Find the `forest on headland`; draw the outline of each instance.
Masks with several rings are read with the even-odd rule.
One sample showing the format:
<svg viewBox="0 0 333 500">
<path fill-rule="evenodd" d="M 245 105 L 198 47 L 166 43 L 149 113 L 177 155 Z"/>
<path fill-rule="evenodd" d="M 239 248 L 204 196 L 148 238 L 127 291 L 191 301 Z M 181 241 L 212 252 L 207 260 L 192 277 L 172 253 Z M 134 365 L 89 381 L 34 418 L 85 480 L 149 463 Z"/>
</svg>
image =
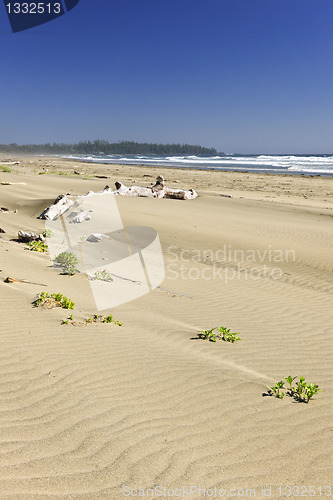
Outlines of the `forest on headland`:
<svg viewBox="0 0 333 500">
<path fill-rule="evenodd" d="M 120 155 L 184 155 L 211 156 L 218 154 L 215 148 L 208 148 L 197 145 L 181 144 L 166 144 L 142 143 L 131 141 L 120 141 L 115 143 L 111 143 L 105 140 L 95 140 L 93 141 L 84 141 L 74 144 L 55 143 L 39 144 L 19 145 L 15 143 L 11 144 L 0 144 L 0 153 L 7 153 L 38 154 L 87 154 Z"/>
</svg>

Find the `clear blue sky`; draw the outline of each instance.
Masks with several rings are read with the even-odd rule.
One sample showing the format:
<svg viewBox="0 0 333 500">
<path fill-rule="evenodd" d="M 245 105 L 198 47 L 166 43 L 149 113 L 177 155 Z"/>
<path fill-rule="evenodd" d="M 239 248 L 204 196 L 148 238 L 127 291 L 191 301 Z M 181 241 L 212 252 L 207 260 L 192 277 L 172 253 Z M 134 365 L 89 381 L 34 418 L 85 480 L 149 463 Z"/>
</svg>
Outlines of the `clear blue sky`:
<svg viewBox="0 0 333 500">
<path fill-rule="evenodd" d="M 333 153 L 333 0 L 80 0 L 79 4 L 65 15 L 39 27 L 12 34 L 3 1 L 0 5 L 1 66 L 0 71 L 1 106 L 0 111 L 0 143 L 18 143 L 71 142 L 99 138 L 111 141 L 126 140 L 169 143 L 174 142 L 197 144 L 216 147 L 219 151 L 249 153 Z"/>
</svg>

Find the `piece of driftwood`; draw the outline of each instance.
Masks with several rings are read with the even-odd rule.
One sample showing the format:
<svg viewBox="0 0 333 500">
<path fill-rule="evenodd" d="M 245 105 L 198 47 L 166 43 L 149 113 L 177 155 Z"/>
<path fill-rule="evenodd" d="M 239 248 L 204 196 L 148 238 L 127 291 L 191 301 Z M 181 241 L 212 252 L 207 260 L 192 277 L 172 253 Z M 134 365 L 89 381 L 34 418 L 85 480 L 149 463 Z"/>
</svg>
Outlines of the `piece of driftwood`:
<svg viewBox="0 0 333 500">
<path fill-rule="evenodd" d="M 52 205 L 43 211 L 42 213 L 38 218 L 40 219 L 55 220 L 59 217 L 65 212 L 72 206 L 74 202 L 66 195 L 59 195 L 56 199 L 53 205 Z"/>
<path fill-rule="evenodd" d="M 123 184 L 122 183 L 117 181 L 115 184 L 117 190 L 113 193 L 119 195 L 126 196 L 149 197 L 159 198 L 164 196 L 160 196 L 160 192 L 154 192 L 151 187 L 146 188 L 144 187 L 134 186 L 128 187 Z"/>
<path fill-rule="evenodd" d="M 1 227 L 0 229 L 0 233 L 5 233 L 5 229 L 4 231 Z"/>
<path fill-rule="evenodd" d="M 3 213 L 7 214 L 10 213 L 17 213 L 17 212 L 16 208 L 15 210 L 11 210 L 5 207 L 0 207 L 0 212 Z"/>
<path fill-rule="evenodd" d="M 20 164 L 20 161 L 14 161 L 10 162 L 1 162 L 2 165 L 15 165 Z"/>
<path fill-rule="evenodd" d="M 154 186 L 145 188 L 144 187 L 134 186 L 128 187 L 118 181 L 115 183 L 116 187 L 116 191 L 113 193 L 125 196 L 154 197 L 155 198 L 170 198 L 187 200 L 188 199 L 193 199 L 197 197 L 197 193 L 192 189 L 188 190 L 176 189 L 168 188 L 165 184 L 165 179 L 161 176 L 156 177 L 156 182 Z"/>
<path fill-rule="evenodd" d="M 192 189 L 188 190 L 168 188 L 165 184 L 165 180 L 162 176 L 158 176 L 155 185 L 150 187 L 131 186 L 129 187 L 118 181 L 115 184 L 116 188 L 113 192 L 107 184 L 103 190 L 98 192 L 90 191 L 85 195 L 74 197 L 75 198 L 87 198 L 96 195 L 104 195 L 109 193 L 115 195 L 159 198 L 170 198 L 186 200 L 197 198 L 197 193 Z M 75 202 L 67 195 L 62 195 L 58 196 L 54 203 L 50 207 L 46 208 L 38 218 L 41 219 L 56 220 L 70 208 Z M 90 219 L 90 216 L 83 210 L 73 218 L 70 222 L 75 223 L 79 223 Z"/>
<path fill-rule="evenodd" d="M 7 283 L 12 283 L 16 282 L 20 283 L 31 284 L 42 286 L 48 286 L 45 284 L 43 284 L 29 281 L 25 280 L 21 280 L 10 277 L 8 277 L 3 281 Z"/>
<path fill-rule="evenodd" d="M 0 185 L 26 185 L 26 183 L 22 182 L 12 182 L 4 181 L 0 183 L 2 184 Z"/>
<path fill-rule="evenodd" d="M 155 185 L 151 188 L 153 192 L 160 192 L 165 190 L 165 180 L 163 176 L 159 176 L 156 178 L 156 182 Z"/>
<path fill-rule="evenodd" d="M 22 242 L 29 243 L 27 242 L 38 241 L 44 241 L 45 239 L 43 235 L 41 234 L 36 234 L 32 232 L 31 233 L 25 232 L 20 230 L 18 233 L 18 239 Z"/>
</svg>

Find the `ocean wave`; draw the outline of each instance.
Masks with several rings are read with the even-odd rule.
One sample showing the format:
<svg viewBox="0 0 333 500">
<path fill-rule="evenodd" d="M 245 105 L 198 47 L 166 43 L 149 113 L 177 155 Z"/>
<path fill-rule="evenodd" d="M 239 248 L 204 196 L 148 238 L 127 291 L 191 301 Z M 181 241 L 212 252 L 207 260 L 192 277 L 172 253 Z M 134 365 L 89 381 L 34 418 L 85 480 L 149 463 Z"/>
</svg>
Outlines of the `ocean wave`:
<svg viewBox="0 0 333 500">
<path fill-rule="evenodd" d="M 220 155 L 209 157 L 202 157 L 194 155 L 184 156 L 159 156 L 137 155 L 60 155 L 66 158 L 93 163 L 101 163 L 112 164 L 110 163 L 154 165 L 170 167 L 178 167 L 194 169 L 234 170 L 259 172 L 263 172 L 299 174 L 333 175 L 333 155 L 270 155 L 266 154 L 258 155 L 243 155 L 230 154 L 222 156 Z"/>
</svg>

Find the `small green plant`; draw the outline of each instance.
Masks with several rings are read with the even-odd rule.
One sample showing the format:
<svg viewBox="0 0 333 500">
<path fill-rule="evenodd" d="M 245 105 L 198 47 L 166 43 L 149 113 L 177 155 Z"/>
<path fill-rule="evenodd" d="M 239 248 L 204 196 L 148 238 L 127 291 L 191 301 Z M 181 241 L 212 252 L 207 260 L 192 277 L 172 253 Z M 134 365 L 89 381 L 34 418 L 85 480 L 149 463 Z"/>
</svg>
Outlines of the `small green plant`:
<svg viewBox="0 0 333 500">
<path fill-rule="evenodd" d="M 291 394 L 292 396 L 293 394 L 295 390 L 295 389 L 292 384 L 293 382 L 297 377 L 293 377 L 290 375 L 287 377 L 285 377 L 286 382 L 289 384 L 289 390 Z"/>
<path fill-rule="evenodd" d="M 91 279 L 92 280 L 98 280 L 108 282 L 112 282 L 113 280 L 111 273 L 110 273 L 104 269 L 103 271 L 96 271 Z"/>
<path fill-rule="evenodd" d="M 119 326 L 123 326 L 123 325 L 120 321 L 116 320 L 114 320 L 112 315 L 111 314 L 105 317 L 101 315 L 94 315 L 93 318 L 88 318 L 86 321 L 87 324 L 92 323 L 113 323 Z"/>
<path fill-rule="evenodd" d="M 61 307 L 65 309 L 74 309 L 75 303 L 70 299 L 64 296 L 60 293 L 54 293 L 50 294 L 46 292 L 42 292 L 38 297 L 34 303 L 35 307 L 41 306 L 45 306 L 49 308 L 57 307 Z"/>
<path fill-rule="evenodd" d="M 322 391 L 318 385 L 313 383 L 307 384 L 304 377 L 302 375 L 299 380 L 296 384 L 296 390 L 294 394 L 294 397 L 299 401 L 303 402 L 308 403 L 311 398 L 320 391 L 321 393 Z"/>
<path fill-rule="evenodd" d="M 55 257 L 54 262 L 62 267 L 64 273 L 69 275 L 73 275 L 80 272 L 76 267 L 75 267 L 78 262 L 78 261 L 77 257 L 73 254 L 69 252 L 63 252 L 61 253 Z"/>
<path fill-rule="evenodd" d="M 113 322 L 113 316 L 111 315 L 108 316 L 103 318 L 102 322 L 105 323 L 109 323 Z"/>
<path fill-rule="evenodd" d="M 293 382 L 297 377 L 293 377 L 290 375 L 287 377 L 285 377 L 285 381 L 289 384 L 287 395 L 295 399 L 296 401 L 301 402 L 308 403 L 313 396 L 319 392 L 323 392 L 322 391 L 317 384 L 311 383 L 307 384 L 304 377 L 302 375 L 296 383 L 296 386 L 292 386 Z M 284 393 L 280 392 L 284 387 L 284 383 L 281 379 L 281 381 L 276 383 L 275 386 L 271 387 L 271 391 L 275 394 L 276 397 L 283 399 Z"/>
<path fill-rule="evenodd" d="M 70 320 L 72 325 L 74 323 L 74 319 L 73 315 L 70 315 L 66 320 L 62 320 L 62 323 L 60 324 L 65 325 L 63 324 L 68 325 L 69 323 Z"/>
<path fill-rule="evenodd" d="M 44 238 L 50 238 L 54 236 L 54 232 L 53 231 L 49 229 L 45 229 L 42 234 Z"/>
<path fill-rule="evenodd" d="M 27 243 L 27 246 L 30 251 L 36 251 L 42 253 L 46 253 L 48 250 L 48 246 L 44 243 L 41 241 L 32 241 Z"/>
<path fill-rule="evenodd" d="M 213 333 L 216 328 L 215 326 L 214 328 L 213 328 L 209 330 L 204 330 L 198 331 L 198 337 L 204 340 L 208 339 L 209 341 L 216 342 L 217 340 L 216 335 Z"/>
<path fill-rule="evenodd" d="M 284 384 L 283 380 L 282 380 L 278 382 L 273 386 L 272 385 L 271 389 L 277 398 L 281 399 L 284 397 L 285 393 L 280 390 L 284 388 Z"/>
<path fill-rule="evenodd" d="M 204 340 L 208 339 L 209 340 L 213 342 L 215 342 L 218 340 L 222 340 L 224 341 L 233 343 L 242 340 L 238 337 L 239 333 L 238 332 L 234 333 L 231 332 L 230 329 L 221 326 L 220 328 L 215 327 L 209 330 L 202 330 L 198 332 L 198 337 Z M 213 333 L 216 329 L 218 333 Z"/>
<path fill-rule="evenodd" d="M 218 330 L 220 332 L 220 336 L 224 341 L 233 343 L 242 340 L 238 337 L 239 333 L 238 332 L 234 333 L 231 332 L 231 330 L 221 326 Z"/>
<path fill-rule="evenodd" d="M 0 170 L 3 172 L 10 173 L 12 172 L 12 169 L 8 168 L 10 167 L 4 166 L 0 166 Z"/>
</svg>

